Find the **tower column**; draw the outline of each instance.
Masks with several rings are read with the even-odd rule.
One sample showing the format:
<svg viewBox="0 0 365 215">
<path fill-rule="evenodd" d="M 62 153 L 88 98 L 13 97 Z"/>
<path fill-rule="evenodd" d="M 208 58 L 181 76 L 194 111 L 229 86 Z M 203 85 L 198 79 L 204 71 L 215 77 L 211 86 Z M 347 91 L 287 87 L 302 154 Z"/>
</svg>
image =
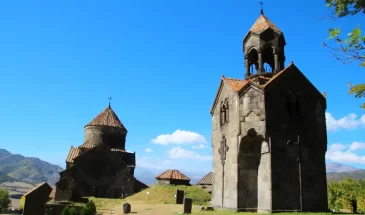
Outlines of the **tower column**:
<svg viewBox="0 0 365 215">
<path fill-rule="evenodd" d="M 249 60 L 246 56 L 244 61 L 245 67 L 245 71 L 246 69 L 245 75 L 245 79 L 249 79 L 248 78 L 250 74 L 250 69 Z"/>
<path fill-rule="evenodd" d="M 274 67 L 275 67 L 274 71 L 275 73 L 279 72 L 280 68 L 279 67 L 279 56 L 277 52 L 275 52 L 274 55 L 274 65 L 275 63 Z"/>
<path fill-rule="evenodd" d="M 264 73 L 263 64 L 263 59 L 262 54 L 260 51 L 258 54 L 258 74 L 260 74 Z"/>
</svg>

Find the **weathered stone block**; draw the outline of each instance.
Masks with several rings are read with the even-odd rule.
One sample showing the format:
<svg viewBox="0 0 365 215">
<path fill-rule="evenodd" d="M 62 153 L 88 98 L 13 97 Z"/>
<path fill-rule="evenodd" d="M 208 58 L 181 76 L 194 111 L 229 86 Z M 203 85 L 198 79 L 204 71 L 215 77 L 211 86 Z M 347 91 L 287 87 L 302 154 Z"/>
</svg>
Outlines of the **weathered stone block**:
<svg viewBox="0 0 365 215">
<path fill-rule="evenodd" d="M 131 205 L 128 203 L 124 203 L 123 206 L 123 212 L 124 214 L 128 214 L 131 213 Z"/>
<path fill-rule="evenodd" d="M 181 190 L 177 189 L 176 194 L 176 204 L 183 204 L 184 200 L 184 190 Z"/>
<path fill-rule="evenodd" d="M 192 202 L 193 202 L 191 198 L 184 198 L 184 213 L 187 214 L 191 214 L 192 210 Z"/>
</svg>

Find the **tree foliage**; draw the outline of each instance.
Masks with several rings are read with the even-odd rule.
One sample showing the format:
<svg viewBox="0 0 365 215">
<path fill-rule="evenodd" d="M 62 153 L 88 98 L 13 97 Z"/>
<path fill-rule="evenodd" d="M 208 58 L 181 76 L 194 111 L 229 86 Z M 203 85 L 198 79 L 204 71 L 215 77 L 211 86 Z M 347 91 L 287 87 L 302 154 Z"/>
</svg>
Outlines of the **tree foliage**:
<svg viewBox="0 0 365 215">
<path fill-rule="evenodd" d="M 0 208 L 8 208 L 11 202 L 8 190 L 6 189 L 0 189 Z"/>
<path fill-rule="evenodd" d="M 96 206 L 94 202 L 92 201 L 90 201 L 81 209 L 80 214 L 81 215 L 92 215 L 96 214 Z"/>
<path fill-rule="evenodd" d="M 337 212 L 342 209 L 349 209 L 354 211 L 353 204 L 355 201 L 357 204 L 357 208 L 362 211 L 365 211 L 365 180 L 359 179 L 361 180 L 356 181 L 350 178 L 347 178 L 338 182 L 330 181 L 328 184 L 328 204 L 331 210 L 335 209 Z"/>
<path fill-rule="evenodd" d="M 365 67 L 365 35 L 363 35 L 360 26 L 356 26 L 353 30 L 344 37 L 341 33 L 341 28 L 329 28 L 329 39 L 335 40 L 336 46 L 332 47 L 325 43 L 324 42 L 324 46 L 330 50 L 332 54 L 336 59 L 341 61 L 345 64 L 355 62 L 359 62 L 361 67 Z M 350 16 L 356 15 L 363 16 L 365 13 L 365 0 L 325 0 L 326 4 L 330 11 L 330 18 L 335 19 Z M 351 82 L 349 85 L 350 89 L 349 93 L 357 98 L 365 97 L 365 84 L 359 84 L 353 85 Z M 365 103 L 360 107 L 365 108 Z"/>
</svg>

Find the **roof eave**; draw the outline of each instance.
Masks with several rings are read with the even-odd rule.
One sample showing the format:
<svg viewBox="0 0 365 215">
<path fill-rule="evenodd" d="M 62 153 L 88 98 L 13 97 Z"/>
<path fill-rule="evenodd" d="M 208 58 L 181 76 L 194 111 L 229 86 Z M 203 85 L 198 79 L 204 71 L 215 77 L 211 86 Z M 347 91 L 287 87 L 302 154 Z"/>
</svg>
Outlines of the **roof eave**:
<svg viewBox="0 0 365 215">
<path fill-rule="evenodd" d="M 213 116 L 215 110 L 216 104 L 217 106 L 218 99 L 220 95 L 221 91 L 223 87 L 223 79 L 222 77 L 216 94 L 216 95 L 212 106 L 210 112 L 211 115 Z"/>
</svg>

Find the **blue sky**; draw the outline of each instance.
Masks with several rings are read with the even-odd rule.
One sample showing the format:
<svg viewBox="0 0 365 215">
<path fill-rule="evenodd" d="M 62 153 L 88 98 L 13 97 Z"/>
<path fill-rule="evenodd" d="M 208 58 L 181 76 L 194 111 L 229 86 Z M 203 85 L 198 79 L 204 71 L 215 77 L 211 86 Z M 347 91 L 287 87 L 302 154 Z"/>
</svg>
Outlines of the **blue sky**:
<svg viewBox="0 0 365 215">
<path fill-rule="evenodd" d="M 90 0 L 69 1 L 0 1 L 0 132 L 0 147 L 15 153 L 36 157 L 65 167 L 64 161 L 71 146 L 81 145 L 83 141 L 83 127 L 108 105 L 108 96 L 113 96 L 112 107 L 129 131 L 127 138 L 127 150 L 137 152 L 137 165 L 157 169 L 173 168 L 207 172 L 211 170 L 211 117 L 209 113 L 221 76 L 244 78 L 242 39 L 259 15 L 259 4 L 255 1 L 222 1 L 204 0 L 168 1 L 156 0 L 96 1 Z M 286 39 L 286 66 L 292 60 L 321 92 L 327 91 L 329 160 L 365 168 L 365 139 L 364 132 L 365 120 L 364 111 L 358 107 L 363 100 L 358 100 L 348 95 L 348 81 L 364 82 L 364 71 L 356 64 L 344 65 L 332 58 L 322 46 L 322 42 L 326 40 L 328 28 L 342 26 L 345 32 L 359 24 L 365 26 L 358 16 L 331 22 L 314 18 L 326 16 L 327 12 L 324 2 L 315 0 L 301 1 L 280 0 L 276 1 L 265 1 L 265 15 L 283 31 Z"/>
</svg>

